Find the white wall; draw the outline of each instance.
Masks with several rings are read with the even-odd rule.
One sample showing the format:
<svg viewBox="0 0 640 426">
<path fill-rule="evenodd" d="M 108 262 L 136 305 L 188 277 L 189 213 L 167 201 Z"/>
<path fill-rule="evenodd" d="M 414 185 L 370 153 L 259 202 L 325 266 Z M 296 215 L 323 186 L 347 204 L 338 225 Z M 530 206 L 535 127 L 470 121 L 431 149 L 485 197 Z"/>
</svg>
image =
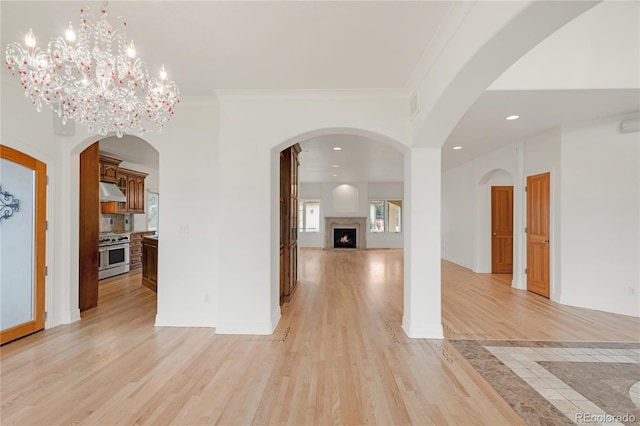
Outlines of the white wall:
<svg viewBox="0 0 640 426">
<path fill-rule="evenodd" d="M 221 210 L 235 210 L 235 205 L 220 203 L 220 161 L 218 131 L 219 127 L 219 105 L 211 98 L 183 98 L 171 121 L 161 133 L 155 134 L 149 141 L 159 152 L 159 186 L 161 190 L 159 225 L 160 233 L 158 261 L 158 310 L 155 325 L 215 327 L 218 315 L 220 282 L 218 277 L 220 255 L 219 236 L 220 228 L 225 227 L 237 229 L 243 226 L 233 226 L 243 222 L 234 220 L 222 222 Z M 235 188 L 242 194 L 241 188 Z"/>
<path fill-rule="evenodd" d="M 493 90 L 588 89 L 615 88 L 636 88 L 640 86 L 640 27 L 638 23 L 640 16 L 640 1 L 604 1 L 576 18 L 541 42 L 504 72 L 488 89 Z"/>
<path fill-rule="evenodd" d="M 473 182 L 473 163 L 467 163 L 458 167 L 444 172 L 442 180 L 442 258 L 468 268 L 472 270 L 474 262 L 474 228 L 475 194 Z"/>
<path fill-rule="evenodd" d="M 620 118 L 567 127 L 563 130 L 561 147 L 562 167 L 561 191 L 562 243 L 561 303 L 640 317 L 640 277 L 637 264 L 640 252 L 639 232 L 640 228 L 640 164 L 639 159 L 640 133 L 619 133 Z"/>
</svg>

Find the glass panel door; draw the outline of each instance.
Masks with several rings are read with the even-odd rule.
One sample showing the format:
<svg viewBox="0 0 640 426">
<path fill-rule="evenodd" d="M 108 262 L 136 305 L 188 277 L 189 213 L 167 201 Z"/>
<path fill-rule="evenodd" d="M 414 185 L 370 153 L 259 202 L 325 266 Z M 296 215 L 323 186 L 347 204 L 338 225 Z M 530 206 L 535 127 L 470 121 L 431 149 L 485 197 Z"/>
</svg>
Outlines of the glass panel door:
<svg viewBox="0 0 640 426">
<path fill-rule="evenodd" d="M 30 157 L 4 146 L 0 146 L 2 154 L 0 160 L 0 326 L 2 332 L 1 342 L 5 343 L 44 328 L 44 218 L 44 199 L 46 173 L 44 164 Z"/>
</svg>

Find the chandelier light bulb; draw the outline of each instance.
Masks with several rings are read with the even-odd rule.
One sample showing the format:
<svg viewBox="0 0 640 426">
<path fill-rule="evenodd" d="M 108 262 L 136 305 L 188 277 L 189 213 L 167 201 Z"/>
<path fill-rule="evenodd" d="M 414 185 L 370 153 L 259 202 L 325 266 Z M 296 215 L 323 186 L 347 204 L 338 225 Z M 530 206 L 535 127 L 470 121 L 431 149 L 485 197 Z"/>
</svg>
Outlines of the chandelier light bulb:
<svg viewBox="0 0 640 426">
<path fill-rule="evenodd" d="M 30 28 L 28 32 L 25 36 L 25 44 L 28 48 L 33 49 L 36 45 L 36 39 L 34 34 L 31 28 Z"/>
<path fill-rule="evenodd" d="M 44 104 L 48 105 L 64 123 L 71 119 L 86 126 L 90 133 L 96 132 L 101 135 L 112 133 L 120 137 L 126 134 L 142 135 L 153 130 L 159 131 L 172 116 L 179 101 L 179 88 L 173 81 L 169 81 L 163 65 L 159 77 L 150 77 L 146 63 L 137 57 L 133 41 L 127 44 L 126 22 L 119 18 L 120 24 L 116 29 L 109 23 L 105 7 L 95 17 L 85 8 L 81 8 L 77 34 L 70 22 L 64 35 L 51 40 L 45 49 L 36 48 L 36 39 L 32 29 L 26 34 L 23 45 L 17 42 L 9 44 L 6 48 L 5 62 L 9 72 L 18 77 L 27 97 L 40 112 Z"/>
<path fill-rule="evenodd" d="M 65 32 L 65 38 L 67 41 L 69 46 L 72 46 L 76 39 L 76 36 L 71 23 L 70 21 Z"/>
<path fill-rule="evenodd" d="M 136 50 L 133 42 L 132 40 L 127 48 L 127 55 L 130 59 L 134 59 L 136 56 Z"/>
</svg>

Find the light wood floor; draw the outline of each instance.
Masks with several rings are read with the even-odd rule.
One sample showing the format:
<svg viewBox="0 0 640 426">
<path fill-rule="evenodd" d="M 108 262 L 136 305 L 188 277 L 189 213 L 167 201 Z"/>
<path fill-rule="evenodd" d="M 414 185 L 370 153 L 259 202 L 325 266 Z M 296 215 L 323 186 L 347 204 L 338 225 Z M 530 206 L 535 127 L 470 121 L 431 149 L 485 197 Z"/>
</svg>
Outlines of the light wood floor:
<svg viewBox="0 0 640 426">
<path fill-rule="evenodd" d="M 84 313 L 82 321 L 45 331 L 1 347 L 1 424 L 6 425 L 96 424 L 100 425 L 145 424 L 293 424 L 297 425 L 360 424 L 465 424 L 523 424 L 511 409 L 447 341 L 407 339 L 401 330 L 402 304 L 402 250 L 328 251 L 303 249 L 300 257 L 302 281 L 291 303 L 284 307 L 281 321 L 273 336 L 239 336 L 217 335 L 209 328 L 154 328 L 155 294 L 140 284 L 140 273 L 101 281 L 99 307 Z M 533 294 L 509 288 L 507 276 L 476 275 L 455 265 L 443 261 L 443 320 L 446 335 L 451 338 L 534 339 L 542 340 L 637 341 L 640 329 L 639 319 L 557 305 Z"/>
</svg>

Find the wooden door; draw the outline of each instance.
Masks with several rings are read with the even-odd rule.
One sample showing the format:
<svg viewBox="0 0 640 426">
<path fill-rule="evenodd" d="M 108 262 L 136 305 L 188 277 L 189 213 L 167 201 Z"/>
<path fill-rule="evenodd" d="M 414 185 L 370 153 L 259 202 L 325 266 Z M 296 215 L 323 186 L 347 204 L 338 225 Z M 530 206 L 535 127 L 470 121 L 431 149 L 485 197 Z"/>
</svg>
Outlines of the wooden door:
<svg viewBox="0 0 640 426">
<path fill-rule="evenodd" d="M 280 153 L 280 248 L 280 263 L 281 267 L 280 276 L 280 304 L 290 301 L 298 283 L 297 266 L 297 233 L 298 221 L 297 217 L 298 209 L 298 169 L 299 165 L 298 156 L 300 149 L 299 145 L 295 144 Z"/>
<path fill-rule="evenodd" d="M 1 323 L 3 328 L 0 332 L 0 345 L 44 329 L 45 322 L 45 300 L 46 208 L 46 164 L 15 149 L 0 145 L 1 179 L 0 196 L 2 200 L 2 207 L 0 211 L 0 261 L 6 269 L 0 282 L 1 291 L 0 306 Z"/>
<path fill-rule="evenodd" d="M 536 293 L 548 298 L 550 293 L 550 172 L 527 177 L 527 290 Z"/>
<path fill-rule="evenodd" d="M 513 186 L 491 186 L 491 193 L 492 235 L 492 273 L 513 273 Z"/>
<path fill-rule="evenodd" d="M 99 254 L 98 250 L 99 238 L 99 142 L 95 142 L 80 154 L 80 186 L 79 209 L 79 310 L 83 311 L 98 306 L 98 282 Z"/>
</svg>

